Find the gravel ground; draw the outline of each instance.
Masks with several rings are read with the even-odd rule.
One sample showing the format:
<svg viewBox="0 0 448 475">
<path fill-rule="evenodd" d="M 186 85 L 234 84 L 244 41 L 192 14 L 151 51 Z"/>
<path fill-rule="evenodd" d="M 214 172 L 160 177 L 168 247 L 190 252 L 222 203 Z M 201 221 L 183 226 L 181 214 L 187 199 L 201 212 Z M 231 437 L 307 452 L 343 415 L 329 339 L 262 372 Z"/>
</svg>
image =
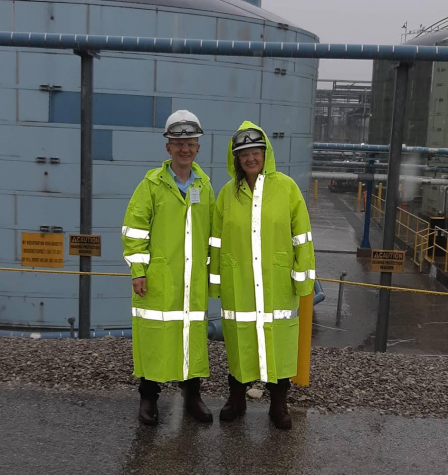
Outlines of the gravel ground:
<svg viewBox="0 0 448 475">
<path fill-rule="evenodd" d="M 448 417 L 448 359 L 443 357 L 429 357 L 358 352 L 351 349 L 313 348 L 312 353 L 311 384 L 308 388 L 293 387 L 288 398 L 289 405 L 313 409 L 320 412 L 350 412 L 358 408 L 370 408 L 385 414 L 395 414 L 410 417 Z M 38 340 L 11 338 L 0 338 L 0 384 L 15 387 L 29 385 L 46 389 L 65 391 L 70 390 L 112 390 L 135 389 L 138 381 L 132 375 L 131 341 L 126 339 L 105 338 L 96 340 Z M 220 342 L 209 342 L 211 377 L 203 381 L 203 393 L 227 397 L 227 367 L 224 344 Z M 169 383 L 163 386 L 167 390 L 177 390 L 177 384 Z M 258 382 L 253 387 L 263 389 L 264 385 Z M 268 397 L 265 391 L 262 401 Z"/>
</svg>

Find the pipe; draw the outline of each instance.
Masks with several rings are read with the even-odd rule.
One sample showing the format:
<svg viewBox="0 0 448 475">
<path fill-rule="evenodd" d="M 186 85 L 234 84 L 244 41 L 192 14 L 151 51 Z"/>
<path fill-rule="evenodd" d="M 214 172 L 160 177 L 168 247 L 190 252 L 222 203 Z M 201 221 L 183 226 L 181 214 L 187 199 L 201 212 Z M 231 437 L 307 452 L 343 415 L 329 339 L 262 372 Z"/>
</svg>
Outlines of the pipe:
<svg viewBox="0 0 448 475">
<path fill-rule="evenodd" d="M 327 150 L 350 151 L 376 152 L 387 153 L 391 150 L 389 145 L 352 144 L 340 143 L 327 143 L 315 142 L 313 145 L 314 150 Z M 402 144 L 402 153 L 423 153 L 435 155 L 448 155 L 448 148 L 430 148 L 417 146 L 415 147 L 408 147 Z"/>
<path fill-rule="evenodd" d="M 71 332 L 69 331 L 54 332 L 36 331 L 20 331 L 0 330 L 0 337 L 32 338 L 35 339 L 52 339 L 71 338 Z M 90 331 L 90 338 L 102 338 L 106 336 L 110 336 L 118 338 L 132 338 L 132 329 L 123 329 L 121 330 L 110 330 Z M 76 330 L 74 333 L 74 338 L 78 338 L 79 334 Z"/>
<path fill-rule="evenodd" d="M 243 41 L 188 39 L 133 37 L 97 35 L 85 35 L 2 31 L 0 35 L 0 46 L 7 47 L 27 47 L 53 49 L 66 49 L 80 51 L 119 51 L 155 53 L 228 56 L 245 56 L 268 57 L 336 59 L 411 61 L 431 61 L 448 62 L 448 46 L 442 46 L 382 45 L 342 44 L 331 44 L 280 42 Z"/>
<path fill-rule="evenodd" d="M 313 179 L 338 179 L 342 180 L 365 181 L 379 181 L 386 182 L 388 178 L 386 174 L 368 174 L 364 173 L 360 174 L 355 173 L 333 172 L 328 172 L 312 171 L 311 175 Z M 448 185 L 448 179 L 443 179 L 420 176 L 416 176 L 400 175 L 400 181 L 404 181 L 412 183 L 435 185 Z"/>
<path fill-rule="evenodd" d="M 313 159 L 312 165 L 313 167 L 318 166 L 326 168 L 348 168 L 365 167 L 368 165 L 366 161 L 345 161 L 337 162 L 329 160 L 330 161 L 324 161 Z M 418 169 L 429 172 L 448 172 L 448 167 L 432 167 L 424 165 L 414 164 L 408 164 L 404 163 L 400 166 L 403 168 L 409 168 Z M 372 166 L 375 168 L 387 168 L 389 163 L 377 163 Z"/>
<path fill-rule="evenodd" d="M 314 306 L 324 301 L 325 299 L 325 294 L 323 291 L 322 285 L 319 281 L 315 280 L 314 286 L 314 290 L 315 294 L 313 300 L 313 304 Z"/>
</svg>

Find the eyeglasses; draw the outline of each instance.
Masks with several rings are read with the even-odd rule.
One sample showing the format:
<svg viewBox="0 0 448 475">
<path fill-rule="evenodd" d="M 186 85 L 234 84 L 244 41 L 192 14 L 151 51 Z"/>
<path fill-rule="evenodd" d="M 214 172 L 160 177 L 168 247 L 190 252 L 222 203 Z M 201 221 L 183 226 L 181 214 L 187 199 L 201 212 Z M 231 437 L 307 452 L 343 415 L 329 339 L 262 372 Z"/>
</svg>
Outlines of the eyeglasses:
<svg viewBox="0 0 448 475">
<path fill-rule="evenodd" d="M 194 150 L 196 148 L 198 148 L 199 144 L 198 142 L 191 143 L 181 142 L 169 142 L 170 145 L 178 149 L 182 149 L 186 144 L 190 150 Z"/>
<path fill-rule="evenodd" d="M 163 135 L 169 135 L 177 137 L 194 135 L 199 134 L 203 134 L 203 131 L 196 122 L 183 121 L 181 122 L 177 122 L 172 124 L 168 127 L 167 132 Z"/>
<path fill-rule="evenodd" d="M 255 143 L 262 142 L 263 145 L 265 145 L 265 139 L 262 133 L 255 129 L 245 129 L 247 130 L 242 130 L 235 133 L 233 137 L 233 147 L 234 149 L 243 145 L 251 143 Z"/>
</svg>

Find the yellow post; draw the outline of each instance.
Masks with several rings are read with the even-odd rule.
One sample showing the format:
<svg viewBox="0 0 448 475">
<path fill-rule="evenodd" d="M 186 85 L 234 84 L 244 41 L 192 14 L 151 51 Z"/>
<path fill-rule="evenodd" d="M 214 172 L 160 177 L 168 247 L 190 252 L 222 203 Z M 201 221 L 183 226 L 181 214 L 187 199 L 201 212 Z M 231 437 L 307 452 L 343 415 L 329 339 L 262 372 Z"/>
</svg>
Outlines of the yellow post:
<svg viewBox="0 0 448 475">
<path fill-rule="evenodd" d="M 358 187 L 358 203 L 360 203 L 362 198 L 362 182 L 359 182 Z"/>
<path fill-rule="evenodd" d="M 300 386 L 309 386 L 310 376 L 311 345 L 312 333 L 313 303 L 314 305 L 313 294 L 300 298 L 299 319 L 299 344 L 297 377 L 292 378 L 292 382 Z"/>
<path fill-rule="evenodd" d="M 318 196 L 318 180 L 315 180 L 314 185 L 314 200 L 317 200 Z"/>
<path fill-rule="evenodd" d="M 406 243 L 408 243 L 409 237 L 410 221 L 410 215 L 408 212 L 407 217 L 407 221 L 406 238 Z"/>
<path fill-rule="evenodd" d="M 381 222 L 382 206 L 382 189 L 383 185 L 381 181 L 379 184 L 378 193 L 378 203 L 379 215 L 379 219 Z"/>
<path fill-rule="evenodd" d="M 448 238 L 447 241 L 445 253 L 445 272 L 447 272 L 448 270 Z"/>
</svg>

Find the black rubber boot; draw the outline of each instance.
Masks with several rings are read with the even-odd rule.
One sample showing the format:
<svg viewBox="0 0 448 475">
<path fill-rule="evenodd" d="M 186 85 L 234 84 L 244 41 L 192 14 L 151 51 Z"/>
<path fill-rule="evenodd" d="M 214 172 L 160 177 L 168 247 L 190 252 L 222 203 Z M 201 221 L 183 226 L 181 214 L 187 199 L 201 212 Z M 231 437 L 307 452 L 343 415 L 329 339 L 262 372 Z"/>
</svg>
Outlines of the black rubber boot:
<svg viewBox="0 0 448 475">
<path fill-rule="evenodd" d="M 241 383 L 237 380 L 230 374 L 228 377 L 230 394 L 227 401 L 223 407 L 220 412 L 220 420 L 230 422 L 244 415 L 247 407 L 246 402 L 246 390 L 247 384 Z"/>
<path fill-rule="evenodd" d="M 279 380 L 277 384 L 270 383 L 266 385 L 270 392 L 271 400 L 269 415 L 278 429 L 289 430 L 292 428 L 292 420 L 288 408 L 286 400 L 287 392 L 290 386 L 289 379 L 287 380 Z"/>
<path fill-rule="evenodd" d="M 158 411 L 157 402 L 158 396 L 150 399 L 145 399 L 141 398 L 140 403 L 139 419 L 144 425 L 154 426 L 158 424 Z"/>
<path fill-rule="evenodd" d="M 154 426 L 158 424 L 158 411 L 157 402 L 161 389 L 158 383 L 154 381 L 148 380 L 142 377 L 139 388 L 139 392 L 141 397 L 140 404 L 139 419 L 142 423 L 147 425 Z"/>
<path fill-rule="evenodd" d="M 180 387 L 182 388 L 182 394 L 184 398 L 184 406 L 187 412 L 195 419 L 200 422 L 209 423 L 213 421 L 212 413 L 203 401 L 200 395 L 200 382 L 199 378 L 194 378 L 180 383 Z"/>
</svg>

